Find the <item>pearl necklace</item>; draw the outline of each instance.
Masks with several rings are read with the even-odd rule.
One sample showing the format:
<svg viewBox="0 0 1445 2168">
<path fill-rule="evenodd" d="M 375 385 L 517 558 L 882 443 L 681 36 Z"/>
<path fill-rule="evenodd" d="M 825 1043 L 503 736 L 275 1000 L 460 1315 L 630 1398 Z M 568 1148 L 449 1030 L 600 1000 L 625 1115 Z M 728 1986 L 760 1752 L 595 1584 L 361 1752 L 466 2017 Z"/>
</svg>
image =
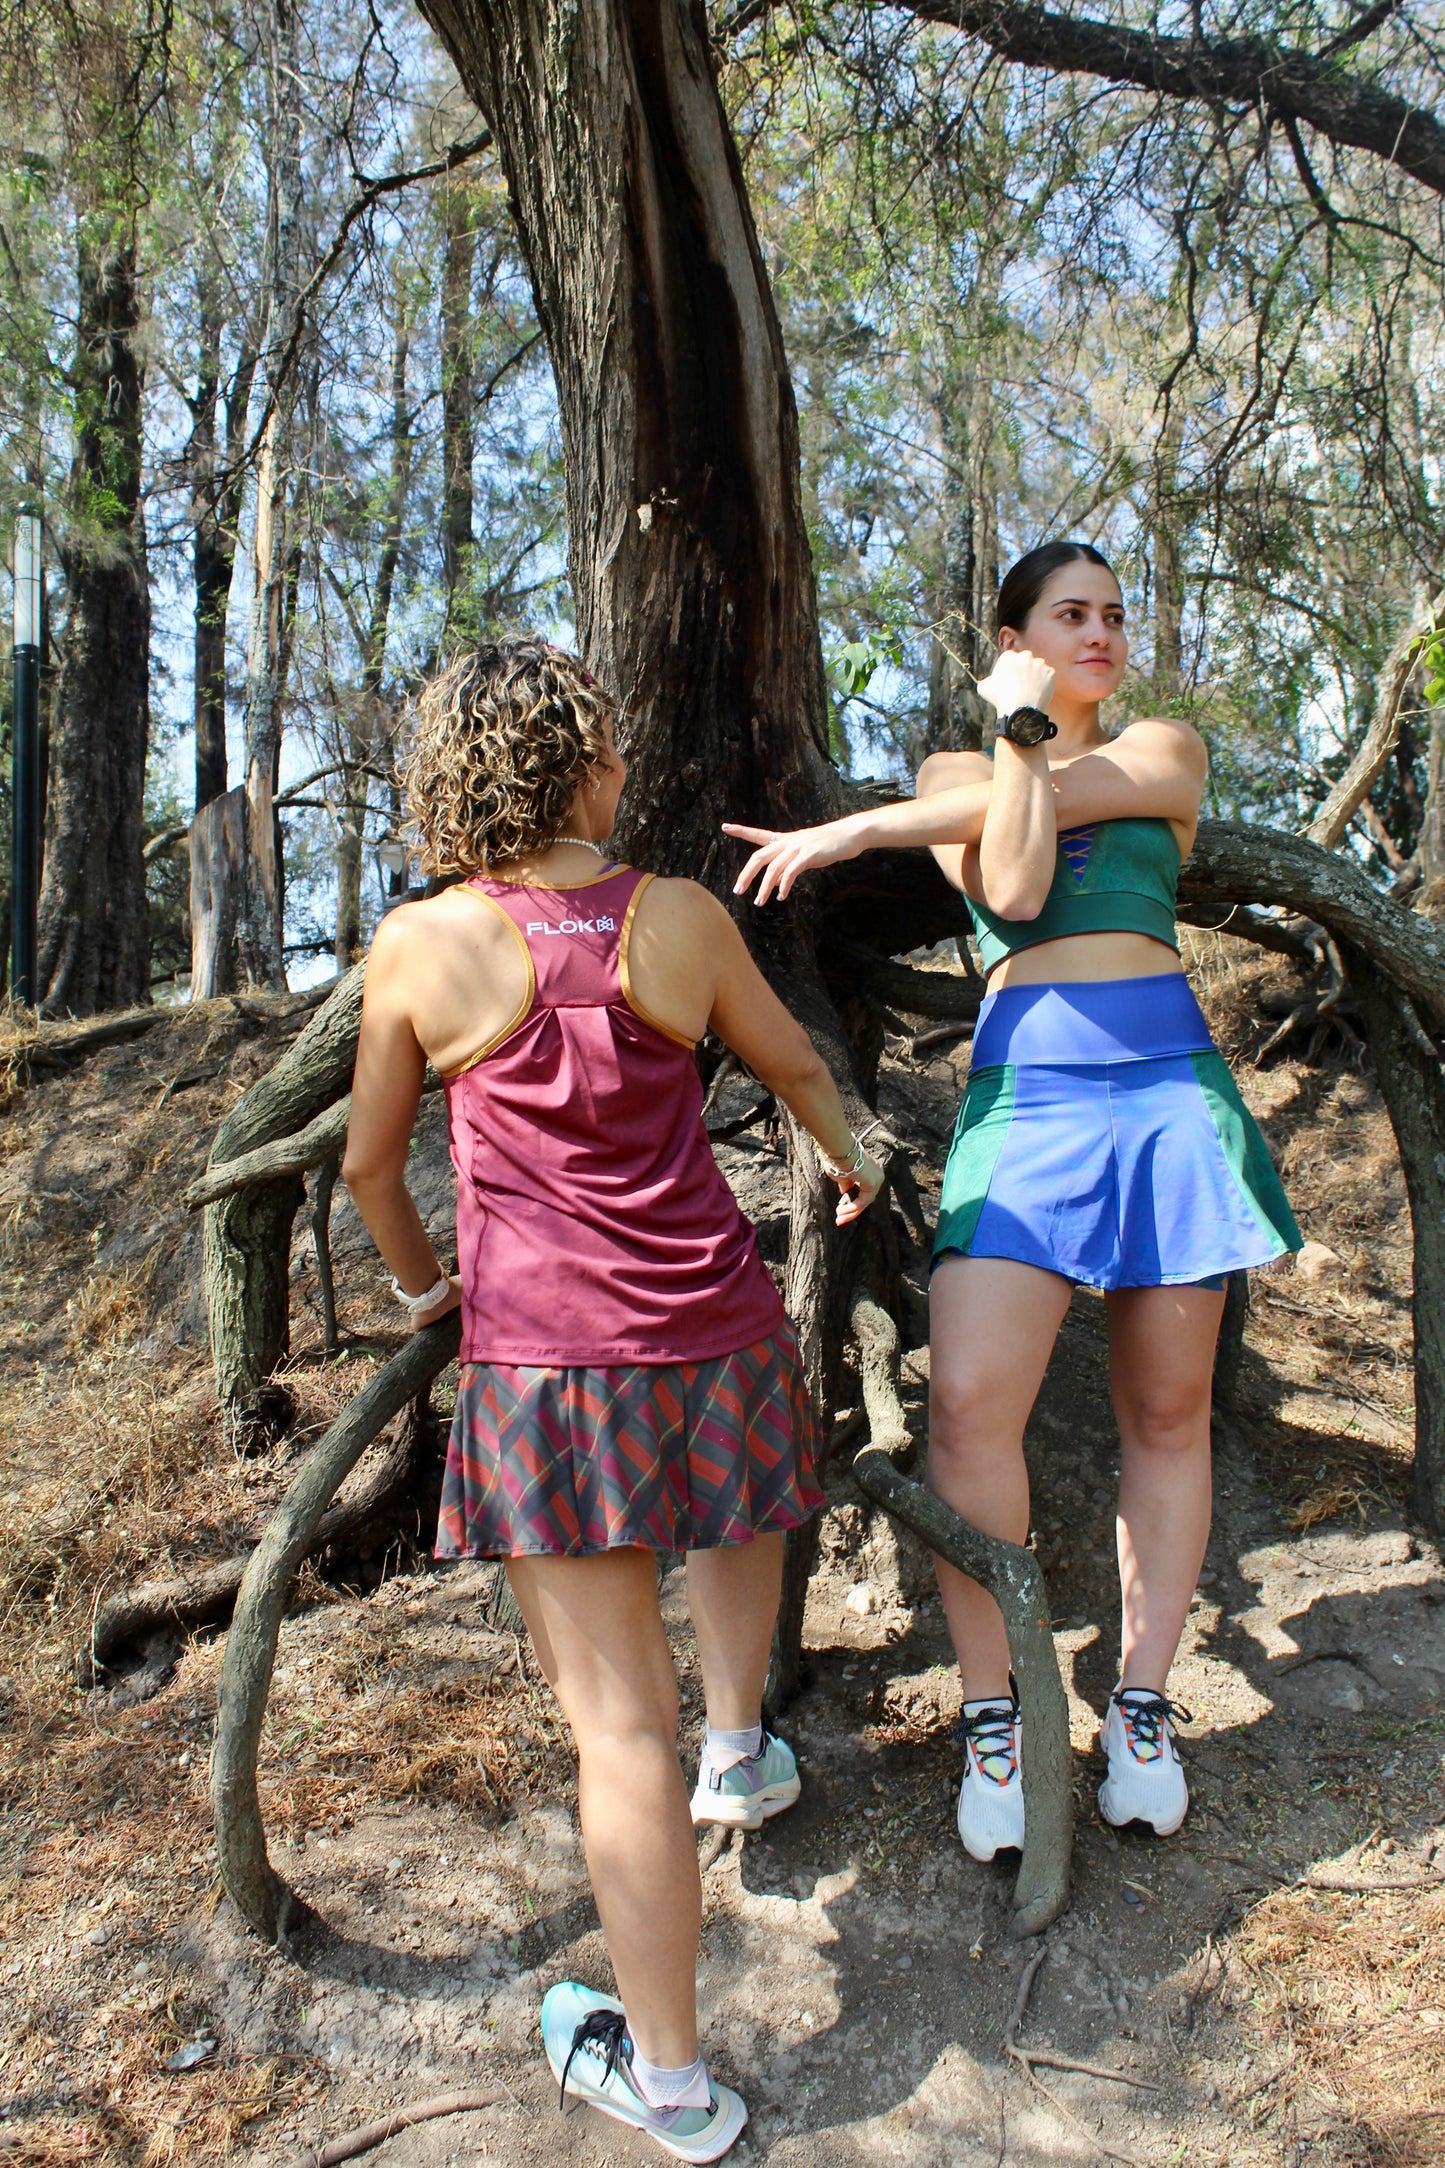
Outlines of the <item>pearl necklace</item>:
<svg viewBox="0 0 1445 2168">
<path fill-rule="evenodd" d="M 567 835 L 562 835 L 553 838 L 547 848 L 554 847 L 559 844 L 575 844 L 590 850 L 600 857 L 605 858 L 609 855 L 604 847 L 588 839 Z"/>
</svg>

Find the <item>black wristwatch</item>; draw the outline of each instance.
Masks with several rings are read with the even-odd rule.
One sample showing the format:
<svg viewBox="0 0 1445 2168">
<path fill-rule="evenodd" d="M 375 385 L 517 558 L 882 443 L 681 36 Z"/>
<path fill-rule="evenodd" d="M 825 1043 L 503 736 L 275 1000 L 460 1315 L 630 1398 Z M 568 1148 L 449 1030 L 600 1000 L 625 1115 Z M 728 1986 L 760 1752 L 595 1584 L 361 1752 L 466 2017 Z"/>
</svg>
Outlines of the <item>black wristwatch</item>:
<svg viewBox="0 0 1445 2168">
<path fill-rule="evenodd" d="M 999 721 L 997 735 L 1020 748 L 1029 749 L 1058 736 L 1058 727 L 1043 710 L 1032 706 L 1022 706 Z"/>
</svg>

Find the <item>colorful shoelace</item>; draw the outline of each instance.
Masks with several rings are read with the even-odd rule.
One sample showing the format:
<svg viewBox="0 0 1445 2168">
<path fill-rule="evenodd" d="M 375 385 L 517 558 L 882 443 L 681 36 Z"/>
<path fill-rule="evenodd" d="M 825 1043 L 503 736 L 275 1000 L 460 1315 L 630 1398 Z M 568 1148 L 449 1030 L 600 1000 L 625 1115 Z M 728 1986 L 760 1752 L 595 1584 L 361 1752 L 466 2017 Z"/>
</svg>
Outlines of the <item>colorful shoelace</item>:
<svg viewBox="0 0 1445 2168">
<path fill-rule="evenodd" d="M 1018 1712 L 1017 1703 L 987 1706 L 962 1716 L 956 1735 L 968 1746 L 971 1742 L 979 1772 L 1001 1786 L 1010 1782 L 1017 1770 L 1014 1727 Z M 1002 1764 L 1002 1769 L 989 1764 Z"/>
<path fill-rule="evenodd" d="M 1136 1761 L 1144 1766 L 1164 1756 L 1164 1725 L 1193 1722 L 1193 1713 L 1162 1695 L 1144 1690 L 1120 1688 L 1112 1696 L 1124 1719 L 1126 1739 L 1131 1753 Z"/>
</svg>

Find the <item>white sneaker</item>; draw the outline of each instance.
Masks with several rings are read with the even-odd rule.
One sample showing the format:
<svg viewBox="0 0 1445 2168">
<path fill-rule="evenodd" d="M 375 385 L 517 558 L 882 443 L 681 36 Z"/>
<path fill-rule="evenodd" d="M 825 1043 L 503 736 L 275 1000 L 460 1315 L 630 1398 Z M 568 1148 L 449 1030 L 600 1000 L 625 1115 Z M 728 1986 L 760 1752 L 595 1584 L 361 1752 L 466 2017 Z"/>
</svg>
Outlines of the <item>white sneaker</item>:
<svg viewBox="0 0 1445 2168">
<path fill-rule="evenodd" d="M 575 1982 L 562 1982 L 548 1990 L 541 2008 L 541 2032 L 548 2063 L 560 2086 L 563 2111 L 569 2090 L 613 2118 L 654 2138 L 675 2159 L 698 2164 L 715 2162 L 732 2147 L 747 2121 L 747 2111 L 738 2094 L 712 2080 L 706 2108 L 654 2107 L 644 2098 L 632 2073 L 632 2049 L 622 2005 Z"/>
<path fill-rule="evenodd" d="M 1173 1721 L 1190 1721 L 1190 1714 L 1153 1690 L 1121 1687 L 1111 1697 L 1100 1735 L 1108 1760 L 1108 1773 L 1098 1792 L 1098 1805 L 1104 1820 L 1119 1828 L 1134 1820 L 1148 1824 L 1158 1836 L 1169 1836 L 1179 1829 L 1188 1811 L 1188 1789 L 1173 1731 Z"/>
<path fill-rule="evenodd" d="M 1021 1718 L 1016 1694 L 1005 1700 L 989 1699 L 965 1702 L 959 1730 L 966 1751 L 957 1814 L 958 1833 L 969 1855 L 982 1862 L 991 1861 L 1000 1849 L 1022 1849 L 1024 1837 L 1024 1806 L 1020 1768 Z"/>
</svg>

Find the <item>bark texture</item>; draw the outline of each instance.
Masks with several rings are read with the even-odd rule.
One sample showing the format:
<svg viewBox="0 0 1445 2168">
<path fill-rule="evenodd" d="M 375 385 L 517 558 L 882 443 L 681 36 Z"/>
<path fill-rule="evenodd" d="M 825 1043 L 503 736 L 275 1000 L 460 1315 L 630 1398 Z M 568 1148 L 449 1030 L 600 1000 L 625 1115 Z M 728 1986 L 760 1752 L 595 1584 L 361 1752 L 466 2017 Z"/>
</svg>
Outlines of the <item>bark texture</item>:
<svg viewBox="0 0 1445 2168">
<path fill-rule="evenodd" d="M 296 568 L 289 530 L 293 418 L 296 401 L 295 350 L 300 317 L 301 173 L 301 85 L 298 0 L 270 0 L 266 23 L 269 102 L 267 151 L 269 288 L 265 370 L 268 412 L 258 467 L 253 596 L 245 700 L 246 845 L 237 922 L 241 962 L 250 984 L 285 988 L 282 873 L 275 799 L 279 770 L 288 616 Z"/>
<path fill-rule="evenodd" d="M 237 983 L 237 919 L 244 862 L 246 806 L 244 786 L 238 786 L 200 805 L 190 829 L 191 998 L 195 1002 L 233 991 Z"/>
<path fill-rule="evenodd" d="M 627 851 L 658 871 L 687 873 L 724 894 L 736 854 L 717 829 L 724 815 L 793 824 L 823 815 L 837 803 L 837 781 L 827 760 L 827 711 L 811 564 L 802 517 L 795 408 L 782 342 L 739 165 L 714 78 L 705 12 L 697 0 L 593 0 L 565 9 L 530 0 L 421 0 L 494 132 L 555 373 L 566 458 L 571 571 L 581 643 L 590 667 L 626 701 L 623 739 L 635 768 L 618 833 Z"/>
<path fill-rule="evenodd" d="M 62 552 L 69 599 L 68 627 L 49 747 L 46 835 L 37 932 L 38 978 L 44 1015 L 84 1015 L 149 999 L 150 953 L 144 866 L 144 783 L 149 734 L 149 650 L 151 615 L 141 498 L 143 374 L 137 348 L 139 305 L 135 244 L 82 215 L 78 233 L 78 337 L 74 363 L 75 405 L 71 531 Z"/>
<path fill-rule="evenodd" d="M 1380 1086 L 1396 1135 L 1411 1208 L 1413 1247 L 1414 1372 L 1416 1407 L 1414 1482 L 1417 1507 L 1425 1524 L 1438 1534 L 1445 1531 L 1445 1085 L 1438 1052 L 1409 999 L 1398 994 L 1361 950 L 1341 941 L 1340 947 Z"/>
<path fill-rule="evenodd" d="M 291 1228 L 305 1191 L 300 1171 L 292 1171 L 207 1205 L 204 1226 L 204 1275 L 217 1393 L 240 1417 L 289 1345 L 288 1299 Z M 282 1059 L 242 1097 L 218 1129 L 207 1167 L 219 1167 L 261 1147 L 299 1132 L 349 1089 L 359 1027 L 363 972 L 359 965 L 342 980 Z"/>
<path fill-rule="evenodd" d="M 1445 1024 L 1445 929 L 1382 895 L 1351 860 L 1321 848 L 1305 837 L 1233 822 L 1202 821 L 1193 851 L 1181 875 L 1180 898 L 1188 907 L 1215 909 L 1215 924 L 1227 923 L 1230 905 L 1281 904 L 1322 925 L 1339 941 L 1356 947 L 1385 979 L 1418 1003 L 1434 1022 Z"/>
</svg>

